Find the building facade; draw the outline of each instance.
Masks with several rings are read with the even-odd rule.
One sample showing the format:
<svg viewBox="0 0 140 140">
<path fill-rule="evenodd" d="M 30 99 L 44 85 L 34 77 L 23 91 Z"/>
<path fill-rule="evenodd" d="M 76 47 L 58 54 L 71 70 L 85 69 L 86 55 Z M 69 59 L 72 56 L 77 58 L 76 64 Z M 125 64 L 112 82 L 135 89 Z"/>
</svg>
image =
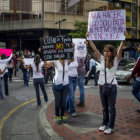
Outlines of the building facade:
<svg viewBox="0 0 140 140">
<path fill-rule="evenodd" d="M 59 34 L 59 27 L 61 30 L 61 34 L 64 35 L 68 33 L 72 30 L 74 30 L 74 23 L 77 21 L 88 21 L 88 15 L 89 11 L 97 11 L 117 9 L 126 9 L 126 16 L 127 28 L 130 34 L 127 38 L 140 39 L 140 0 L 83 0 L 0 0 L 0 42 L 6 42 L 6 48 L 24 49 L 26 48 L 32 50 L 32 49 L 37 50 L 40 44 L 40 37 L 54 36 Z M 60 24 L 53 24 L 63 19 L 67 19 L 63 22 L 60 22 Z"/>
</svg>

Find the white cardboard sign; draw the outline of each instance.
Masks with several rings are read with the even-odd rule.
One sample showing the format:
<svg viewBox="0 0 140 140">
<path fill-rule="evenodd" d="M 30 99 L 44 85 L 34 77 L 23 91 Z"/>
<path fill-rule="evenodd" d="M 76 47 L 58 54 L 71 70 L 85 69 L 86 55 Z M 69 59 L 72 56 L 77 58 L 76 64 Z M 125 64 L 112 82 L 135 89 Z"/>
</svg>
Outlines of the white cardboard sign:
<svg viewBox="0 0 140 140">
<path fill-rule="evenodd" d="M 33 63 L 34 59 L 35 58 L 24 58 L 25 65 L 29 65 Z"/>
<path fill-rule="evenodd" d="M 87 52 L 86 48 L 86 44 L 85 43 L 86 39 L 76 38 L 75 38 L 72 40 L 75 45 L 75 54 L 74 55 L 78 57 L 86 57 Z"/>
<path fill-rule="evenodd" d="M 99 11 L 89 12 L 88 25 L 88 35 L 89 35 L 87 39 L 90 40 L 125 40 L 124 32 L 126 29 L 126 11 L 124 10 L 109 10 L 107 11 Z"/>
</svg>

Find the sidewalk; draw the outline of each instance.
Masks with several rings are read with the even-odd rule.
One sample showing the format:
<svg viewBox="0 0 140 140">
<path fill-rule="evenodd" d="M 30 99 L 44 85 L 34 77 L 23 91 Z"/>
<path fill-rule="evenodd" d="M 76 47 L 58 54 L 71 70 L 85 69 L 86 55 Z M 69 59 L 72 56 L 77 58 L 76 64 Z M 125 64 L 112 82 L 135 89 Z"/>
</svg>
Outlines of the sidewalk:
<svg viewBox="0 0 140 140">
<path fill-rule="evenodd" d="M 68 123 L 59 125 L 55 123 L 54 101 L 53 100 L 49 101 L 49 103 L 41 109 L 39 116 L 40 126 L 41 135 L 43 140 L 47 139 L 56 140 L 86 140 L 140 140 L 140 114 L 136 112 L 136 109 L 140 109 L 140 106 L 134 103 L 132 99 L 127 99 L 117 98 L 117 102 L 116 107 L 117 113 L 116 120 L 115 131 L 113 134 L 109 135 L 104 135 L 104 133 L 98 131 L 98 127 L 101 125 L 102 121 L 102 109 L 100 99 L 98 95 L 94 95 L 88 94 L 86 92 L 85 97 L 85 107 L 77 107 L 76 105 L 77 117 L 71 117 L 70 114 L 66 113 L 66 115 L 68 118 Z M 79 93 L 76 93 L 76 104 L 78 103 L 79 99 Z"/>
</svg>

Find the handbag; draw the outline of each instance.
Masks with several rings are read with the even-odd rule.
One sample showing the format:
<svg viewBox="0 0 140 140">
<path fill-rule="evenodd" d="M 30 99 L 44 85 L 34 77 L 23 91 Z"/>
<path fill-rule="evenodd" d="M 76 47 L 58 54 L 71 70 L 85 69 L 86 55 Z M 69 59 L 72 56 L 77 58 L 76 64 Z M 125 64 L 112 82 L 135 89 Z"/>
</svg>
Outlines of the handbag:
<svg viewBox="0 0 140 140">
<path fill-rule="evenodd" d="M 105 84 L 103 85 L 102 94 L 106 96 L 110 96 L 112 94 L 112 90 L 113 86 L 112 85 L 114 78 L 113 76 L 113 81 L 112 79 L 111 83 L 107 83 L 106 69 L 106 58 L 105 60 Z"/>
<path fill-rule="evenodd" d="M 24 65 L 22 62 L 19 64 L 19 68 L 22 70 L 25 70 Z"/>
<path fill-rule="evenodd" d="M 54 88 L 57 90 L 63 90 L 64 87 L 63 84 L 56 85 L 55 82 L 55 78 L 54 81 Z M 64 80 L 64 70 L 65 64 L 64 62 L 63 69 L 63 82 Z"/>
</svg>

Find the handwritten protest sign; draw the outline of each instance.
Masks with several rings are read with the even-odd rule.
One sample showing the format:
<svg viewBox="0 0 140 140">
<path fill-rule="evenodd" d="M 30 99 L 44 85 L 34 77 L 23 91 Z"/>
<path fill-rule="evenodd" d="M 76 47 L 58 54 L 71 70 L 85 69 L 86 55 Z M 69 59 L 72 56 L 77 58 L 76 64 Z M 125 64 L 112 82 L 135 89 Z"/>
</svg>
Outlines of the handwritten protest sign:
<svg viewBox="0 0 140 140">
<path fill-rule="evenodd" d="M 75 45 L 75 56 L 80 57 L 86 57 L 87 52 L 86 47 L 85 41 L 87 40 L 79 38 L 75 38 L 74 37 L 73 42 Z"/>
<path fill-rule="evenodd" d="M 101 11 L 89 12 L 88 27 L 88 31 L 89 37 L 88 35 L 88 40 L 125 40 L 124 32 L 126 29 L 126 11 L 124 10 L 109 10 L 107 11 Z"/>
<path fill-rule="evenodd" d="M 35 58 L 24 58 L 25 65 L 29 65 L 33 63 L 34 59 Z"/>
<path fill-rule="evenodd" d="M 1 48 L 0 51 L 0 57 L 2 53 L 3 55 L 3 52 L 6 56 L 10 56 L 12 52 L 12 49 L 5 49 Z"/>
<path fill-rule="evenodd" d="M 61 60 L 69 59 L 73 58 L 73 54 L 72 41 L 72 37 L 70 36 L 59 36 L 55 37 L 52 37 L 44 38 L 42 48 L 41 46 L 42 54 L 43 57 L 42 58 L 44 61 L 49 60 L 58 60 L 63 59 Z"/>
</svg>

